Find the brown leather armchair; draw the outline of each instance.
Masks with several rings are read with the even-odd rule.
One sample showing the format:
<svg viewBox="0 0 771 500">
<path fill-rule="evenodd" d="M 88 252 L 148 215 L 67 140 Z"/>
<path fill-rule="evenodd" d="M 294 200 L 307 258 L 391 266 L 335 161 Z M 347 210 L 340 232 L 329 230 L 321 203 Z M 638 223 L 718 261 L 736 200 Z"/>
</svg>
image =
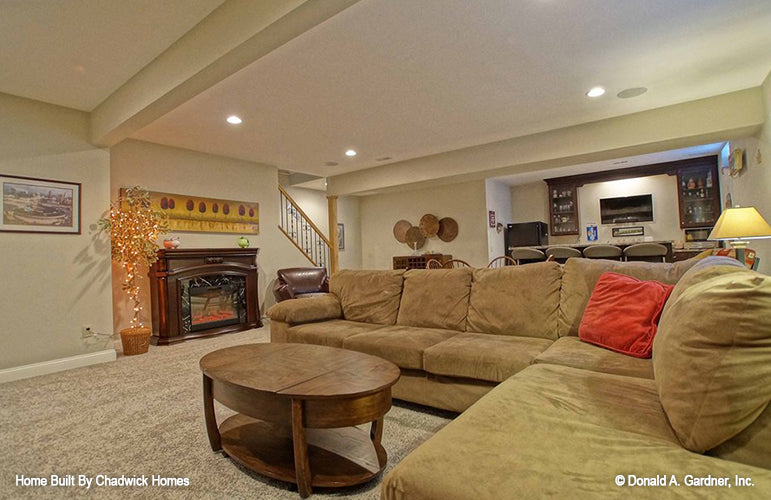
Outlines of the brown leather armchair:
<svg viewBox="0 0 771 500">
<path fill-rule="evenodd" d="M 277 274 L 278 278 L 275 283 L 273 290 L 277 303 L 285 300 L 321 294 L 329 292 L 329 288 L 327 272 L 325 268 L 317 267 L 305 267 L 303 268 L 292 268 L 278 269 Z"/>
</svg>

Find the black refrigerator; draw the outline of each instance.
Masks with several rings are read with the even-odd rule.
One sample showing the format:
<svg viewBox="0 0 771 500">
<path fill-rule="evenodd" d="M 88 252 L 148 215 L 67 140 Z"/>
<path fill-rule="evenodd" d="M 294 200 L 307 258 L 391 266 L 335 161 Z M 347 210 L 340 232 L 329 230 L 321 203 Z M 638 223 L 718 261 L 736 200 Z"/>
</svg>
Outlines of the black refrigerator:
<svg viewBox="0 0 771 500">
<path fill-rule="evenodd" d="M 543 246 L 548 245 L 548 223 L 540 222 L 515 223 L 507 225 L 505 236 L 506 254 L 510 255 L 511 250 L 515 247 L 532 246 Z"/>
</svg>

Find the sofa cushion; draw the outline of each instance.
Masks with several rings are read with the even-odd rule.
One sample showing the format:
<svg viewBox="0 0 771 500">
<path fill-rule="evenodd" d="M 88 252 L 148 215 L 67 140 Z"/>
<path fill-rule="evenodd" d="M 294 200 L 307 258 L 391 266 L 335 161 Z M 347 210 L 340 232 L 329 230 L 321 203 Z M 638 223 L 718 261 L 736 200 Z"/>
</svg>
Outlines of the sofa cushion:
<svg viewBox="0 0 771 500">
<path fill-rule="evenodd" d="M 714 266 L 695 269 L 687 274 L 676 287 L 662 315 L 654 345 L 654 372 L 663 407 L 682 445 L 693 451 L 703 452 L 721 444 L 750 426 L 764 410 L 771 400 L 771 277 L 732 266 Z"/>
<path fill-rule="evenodd" d="M 312 344 L 343 348 L 343 340 L 351 336 L 376 330 L 384 326 L 368 323 L 364 323 L 338 319 L 334 320 L 316 323 L 310 323 L 293 326 L 287 329 L 285 341 L 295 343 Z"/>
<path fill-rule="evenodd" d="M 392 398 L 399 399 L 458 413 L 464 411 L 497 385 L 497 383 L 475 379 L 470 379 L 433 375 L 420 370 L 401 369 L 401 374 L 399 380 L 392 388 Z"/>
<path fill-rule="evenodd" d="M 266 313 L 271 320 L 294 324 L 340 318 L 342 314 L 340 303 L 336 296 L 329 294 L 324 294 L 313 297 L 305 297 L 302 301 L 298 300 L 286 300 L 275 304 L 268 309 Z"/>
<path fill-rule="evenodd" d="M 661 313 L 673 287 L 654 280 L 642 281 L 630 276 L 608 272 L 602 274 L 597 283 L 584 312 L 579 328 L 579 336 L 582 340 L 632 357 L 651 358 L 652 345 Z"/>
<path fill-rule="evenodd" d="M 651 360 L 631 357 L 596 346 L 582 341 L 577 337 L 570 336 L 558 339 L 542 353 L 537 356 L 533 363 L 551 364 L 565 366 L 597 372 L 649 379 L 653 379 L 653 366 Z"/>
<path fill-rule="evenodd" d="M 343 315 L 346 320 L 386 325 L 393 325 L 396 320 L 402 291 L 403 277 L 404 270 L 384 271 L 356 270 L 341 270 L 333 275 L 330 279 L 330 291 L 338 297 L 342 307 Z"/>
<path fill-rule="evenodd" d="M 551 345 L 552 341 L 545 339 L 496 335 L 480 333 L 459 333 L 453 337 L 426 349 L 423 356 L 425 371 L 433 374 L 500 382 L 530 365 L 535 357 Z"/>
<path fill-rule="evenodd" d="M 377 356 L 389 360 L 402 368 L 423 370 L 423 356 L 424 350 L 457 334 L 456 331 L 399 326 L 390 326 L 348 337 L 343 340 L 343 347 L 349 349 Z"/>
<path fill-rule="evenodd" d="M 740 433 L 715 448 L 711 449 L 706 453 L 712 456 L 756 466 L 771 470 L 771 404 L 769 404 L 757 419 Z"/>
<path fill-rule="evenodd" d="M 613 272 L 634 277 L 641 280 L 654 280 L 667 284 L 675 284 L 686 271 L 697 262 L 691 259 L 675 263 L 623 262 L 601 259 L 572 258 L 567 261 L 563 269 L 559 319 L 559 336 L 565 336 L 572 335 L 577 336 L 580 322 L 592 292 L 600 276 L 605 272 Z"/>
<path fill-rule="evenodd" d="M 508 266 L 496 269 L 474 269 L 469 303 L 467 331 L 511 335 L 556 339 L 559 310 L 561 275 L 561 266 L 555 262 L 546 262 L 519 266 Z"/>
<path fill-rule="evenodd" d="M 691 453 L 679 446 L 660 406 L 654 381 L 604 374 L 550 365 L 536 365 L 527 368 L 499 385 L 402 460 L 383 480 L 380 497 L 386 500 L 412 498 L 440 499 L 577 498 L 632 497 L 653 498 L 676 496 L 699 498 L 709 495 L 725 496 L 726 492 L 761 497 L 771 495 L 771 471 Z M 736 490 L 688 487 L 683 484 L 686 473 L 698 477 L 751 477 L 754 486 Z M 681 487 L 619 487 L 615 481 L 616 475 L 649 477 L 675 474 Z"/>
<path fill-rule="evenodd" d="M 397 324 L 407 326 L 446 329 L 461 331 L 465 330 L 472 274 L 469 268 L 459 269 L 434 269 L 428 270 L 418 269 L 408 270 L 404 275 L 404 289 L 398 315 Z"/>
</svg>

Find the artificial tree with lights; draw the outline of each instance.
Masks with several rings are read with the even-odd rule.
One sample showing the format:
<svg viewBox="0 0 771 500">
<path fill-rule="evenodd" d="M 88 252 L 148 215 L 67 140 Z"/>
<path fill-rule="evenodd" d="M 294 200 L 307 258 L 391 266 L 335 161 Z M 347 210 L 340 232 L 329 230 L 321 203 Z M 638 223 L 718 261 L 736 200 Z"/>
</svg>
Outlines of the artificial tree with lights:
<svg viewBox="0 0 771 500">
<path fill-rule="evenodd" d="M 159 247 L 157 240 L 159 236 L 167 232 L 165 220 L 162 214 L 152 209 L 148 191 L 136 186 L 122 190 L 118 199 L 111 203 L 109 216 L 100 220 L 100 225 L 110 233 L 113 260 L 121 264 L 125 273 L 123 287 L 133 304 L 133 316 L 128 327 L 120 332 L 125 354 L 137 354 L 148 352 L 151 330 L 145 327 L 140 318 L 141 307 L 140 290 L 138 279 L 138 273 L 152 265 L 157 259 L 156 251 Z"/>
</svg>

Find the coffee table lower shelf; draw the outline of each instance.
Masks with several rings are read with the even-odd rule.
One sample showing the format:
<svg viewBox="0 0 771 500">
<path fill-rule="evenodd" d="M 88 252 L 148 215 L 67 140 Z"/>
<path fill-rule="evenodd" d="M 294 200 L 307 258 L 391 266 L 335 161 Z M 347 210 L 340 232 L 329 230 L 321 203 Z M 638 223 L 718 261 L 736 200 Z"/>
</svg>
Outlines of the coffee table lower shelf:
<svg viewBox="0 0 771 500">
<path fill-rule="evenodd" d="M 356 427 L 329 429 L 306 429 L 311 477 L 311 487 L 340 487 L 357 485 L 370 480 L 383 470 L 387 461 L 387 453 L 381 444 L 372 440 L 370 433 Z M 219 428 L 222 449 L 233 459 L 251 470 L 275 479 L 297 484 L 293 443 L 291 427 L 268 422 L 237 414 L 224 421 Z"/>
</svg>

